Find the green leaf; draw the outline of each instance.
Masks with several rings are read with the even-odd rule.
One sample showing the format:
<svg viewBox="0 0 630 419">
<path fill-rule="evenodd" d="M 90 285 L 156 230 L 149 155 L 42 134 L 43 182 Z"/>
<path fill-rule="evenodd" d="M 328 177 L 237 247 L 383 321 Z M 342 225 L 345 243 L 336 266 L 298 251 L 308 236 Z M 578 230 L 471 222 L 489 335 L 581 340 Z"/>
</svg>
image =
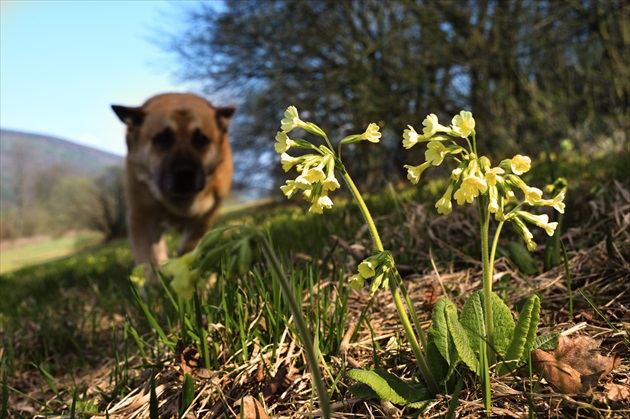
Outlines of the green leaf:
<svg viewBox="0 0 630 419">
<path fill-rule="evenodd" d="M 380 398 L 398 405 L 405 405 L 425 399 L 428 395 L 427 388 L 421 388 L 409 385 L 399 378 L 392 374 L 385 371 L 375 370 L 365 370 L 355 369 L 349 371 L 348 375 L 355 380 L 365 384 L 371 388 Z M 364 395 L 369 394 L 364 387 L 355 388 L 356 391 L 360 392 Z"/>
<path fill-rule="evenodd" d="M 482 290 L 478 290 L 473 293 L 464 306 L 460 320 L 462 325 L 469 335 L 469 341 L 475 353 L 479 355 L 481 342 L 484 342 L 486 331 L 484 312 L 485 308 L 485 303 Z M 508 348 L 514 332 L 515 324 L 510 309 L 497 294 L 493 293 L 492 298 L 494 333 L 494 349 L 499 354 L 504 354 Z"/>
<path fill-rule="evenodd" d="M 511 260 L 516 266 L 519 271 L 525 274 L 530 275 L 536 274 L 538 272 L 538 268 L 536 260 L 532 257 L 530 253 L 525 246 L 518 242 L 512 241 L 508 243 L 507 249 Z"/>
<path fill-rule="evenodd" d="M 433 312 L 432 323 L 428 333 L 429 340 L 433 342 L 438 351 L 449 366 L 453 367 L 461 360 L 455 349 L 454 344 L 449 332 L 446 317 L 446 307 L 450 306 L 456 310 L 454 303 L 447 298 L 442 298 L 435 304 Z"/>
<path fill-rule="evenodd" d="M 562 334 L 556 333 L 552 333 L 548 334 L 542 335 L 536 337 L 532 350 L 535 349 L 539 349 L 547 351 L 553 350 L 557 347 L 559 339 Z"/>
<path fill-rule="evenodd" d="M 498 374 L 502 375 L 514 369 L 517 365 L 517 361 L 523 361 L 528 355 L 531 350 L 535 340 L 538 324 L 540 312 L 540 298 L 536 295 L 532 295 L 527 301 L 522 309 L 514 331 L 514 335 L 505 355 L 506 362 L 499 367 Z"/>
<path fill-rule="evenodd" d="M 458 313 L 456 307 L 453 305 L 447 305 L 445 308 L 445 313 L 449 331 L 458 354 L 471 371 L 472 371 L 479 376 L 479 362 L 477 356 L 472 348 L 466 331 L 461 324 L 458 318 Z"/>
<path fill-rule="evenodd" d="M 467 334 L 471 349 L 474 351 L 476 357 L 478 358 L 480 353 L 480 348 L 485 338 L 486 333 L 485 320 L 483 309 L 483 296 L 481 291 L 474 291 L 465 304 L 460 319 L 460 323 Z"/>
<path fill-rule="evenodd" d="M 505 354 L 511 342 L 515 327 L 515 322 L 511 311 L 499 295 L 493 293 L 492 296 L 493 318 L 494 324 L 494 348 L 498 355 Z"/>
</svg>

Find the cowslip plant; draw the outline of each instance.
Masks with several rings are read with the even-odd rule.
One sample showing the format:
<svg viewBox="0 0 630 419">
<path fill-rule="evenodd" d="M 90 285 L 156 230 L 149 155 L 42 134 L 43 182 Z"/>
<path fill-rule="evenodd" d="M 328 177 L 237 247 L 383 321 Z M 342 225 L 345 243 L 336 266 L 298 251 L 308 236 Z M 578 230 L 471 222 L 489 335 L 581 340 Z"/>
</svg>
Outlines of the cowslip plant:
<svg viewBox="0 0 630 419">
<path fill-rule="evenodd" d="M 527 310 L 521 313 L 518 326 L 514 324 L 509 310 L 496 294 L 492 293 L 492 284 L 494 258 L 500 232 L 505 222 L 510 223 L 525 242 L 528 250 L 533 250 L 537 246 L 526 223 L 542 228 L 550 236 L 554 235 L 558 223 L 550 222 L 547 214 L 536 215 L 523 209 L 524 205 L 535 206 L 549 206 L 563 214 L 565 189 L 545 200 L 540 189 L 527 185 L 520 177 L 531 169 L 531 158 L 518 154 L 510 159 L 502 160 L 498 166 L 493 166 L 489 158 L 478 154 L 474 119 L 471 112 L 462 111 L 453 117 L 450 126 L 441 125 L 435 114 L 429 114 L 423 122 L 424 129 L 419 134 L 411 125 L 403 132 L 403 147 L 409 149 L 421 143 L 426 143 L 425 162 L 417 166 L 406 165 L 408 179 L 414 184 L 418 183 L 424 171 L 430 167 L 439 166 L 449 159 L 455 161 L 455 167 L 451 172 L 445 194 L 434 204 L 439 214 L 449 214 L 453 209 L 453 200 L 460 206 L 478 200 L 483 276 L 483 288 L 481 293 L 474 293 L 467 302 L 459 319 L 453 314 L 454 306 L 444 303 L 445 318 L 437 321 L 437 307 L 430 335 L 443 338 L 445 328 L 438 330 L 441 323 L 448 329 L 447 341 L 434 339 L 441 355 L 447 362 L 450 369 L 461 359 L 471 370 L 482 377 L 486 409 L 490 409 L 489 378 L 489 367 L 496 362 L 497 355 L 503 355 L 506 362 L 501 365 L 499 372 L 508 372 L 515 362 L 527 356 L 534 342 L 540 306 L 538 297 L 533 296 L 526 305 Z M 489 245 L 489 223 L 492 214 L 498 223 L 492 246 Z"/>
<path fill-rule="evenodd" d="M 357 268 L 357 273 L 349 277 L 349 285 L 354 288 L 362 288 L 366 280 L 371 280 L 370 293 L 374 294 L 379 288 L 388 288 L 391 293 L 405 333 L 419 366 L 426 387 L 433 396 L 438 393 L 438 382 L 427 362 L 424 350 L 427 344 L 418 319 L 390 252 L 385 251 L 381 239 L 370 212 L 353 180 L 345 168 L 342 159 L 342 147 L 364 141 L 379 143 L 381 136 L 378 124 L 370 123 L 363 133 L 350 135 L 340 140 L 336 151 L 323 129 L 311 122 L 303 121 L 295 107 L 289 106 L 285 112 L 281 124 L 281 129 L 276 136 L 275 150 L 279 154 L 283 169 L 287 172 L 293 169 L 299 174 L 294 179 L 288 180 L 280 189 L 289 199 L 301 192 L 302 197 L 311 204 L 308 212 L 320 214 L 334 205 L 329 193 L 341 187 L 335 173 L 339 173 L 344 182 L 348 187 L 366 222 L 374 244 L 374 254 L 361 262 Z M 351 372 L 351 376 L 371 386 L 379 396 L 395 403 L 413 403 L 424 397 L 424 393 L 412 386 L 404 385 L 388 373 L 358 370 Z M 296 128 L 300 128 L 317 137 L 324 143 L 318 146 L 302 138 L 292 138 L 288 135 Z M 295 157 L 288 154 L 289 149 L 300 149 L 307 153 Z"/>
</svg>

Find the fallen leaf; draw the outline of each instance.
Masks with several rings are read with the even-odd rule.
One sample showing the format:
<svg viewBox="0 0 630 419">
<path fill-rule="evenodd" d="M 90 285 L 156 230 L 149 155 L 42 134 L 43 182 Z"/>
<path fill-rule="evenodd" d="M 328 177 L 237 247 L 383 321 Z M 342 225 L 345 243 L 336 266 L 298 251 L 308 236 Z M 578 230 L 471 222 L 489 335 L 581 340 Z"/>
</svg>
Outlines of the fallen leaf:
<svg viewBox="0 0 630 419">
<path fill-rule="evenodd" d="M 179 359 L 180 363 L 179 364 L 183 374 L 190 373 L 200 367 L 200 356 L 196 348 L 192 347 L 187 347 L 180 352 Z"/>
<path fill-rule="evenodd" d="M 426 312 L 431 312 L 433 309 L 438 299 L 438 296 L 435 288 L 432 284 L 428 284 L 425 290 L 425 300 L 422 309 Z"/>
<path fill-rule="evenodd" d="M 599 354 L 600 341 L 587 336 L 561 336 L 556 347 L 553 351 L 534 350 L 531 354 L 534 367 L 537 371 L 543 371 L 543 376 L 554 390 L 561 393 L 581 393 L 588 392 L 591 388 L 596 387 L 600 379 L 609 373 L 620 364 L 620 356 L 616 353 L 609 357 Z"/>
<path fill-rule="evenodd" d="M 605 397 L 608 405 L 612 408 L 616 408 L 629 400 L 630 400 L 630 385 L 626 384 L 607 383 L 604 387 L 606 391 L 605 392 Z"/>
<path fill-rule="evenodd" d="M 271 396 L 286 389 L 290 384 L 298 378 L 298 370 L 291 367 L 290 369 L 285 365 L 281 366 L 273 379 L 268 381 L 262 391 L 262 393 L 264 400 L 268 400 Z"/>
<path fill-rule="evenodd" d="M 236 402 L 234 406 L 240 406 L 241 410 L 239 418 L 248 419 L 268 419 L 269 417 L 260 403 L 260 402 L 251 396 L 245 396 L 243 399 Z"/>
</svg>

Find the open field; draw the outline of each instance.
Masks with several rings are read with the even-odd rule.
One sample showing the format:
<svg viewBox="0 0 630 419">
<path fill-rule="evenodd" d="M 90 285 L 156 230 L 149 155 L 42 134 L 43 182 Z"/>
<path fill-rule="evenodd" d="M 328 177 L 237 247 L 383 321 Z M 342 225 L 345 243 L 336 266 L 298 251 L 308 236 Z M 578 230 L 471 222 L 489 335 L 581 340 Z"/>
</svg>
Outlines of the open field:
<svg viewBox="0 0 630 419">
<path fill-rule="evenodd" d="M 265 258 L 256 246 L 237 234 L 229 238 L 250 251 L 248 265 L 242 269 L 238 259 L 227 253 L 212 275 L 200 282 L 196 296 L 188 302 L 172 296 L 170 287 L 153 286 L 140 298 L 131 289 L 129 279 L 133 264 L 127 243 L 122 241 L 82 250 L 69 256 L 0 275 L 1 302 L 0 309 L 2 397 L 1 417 L 100 417 L 123 418 L 202 417 L 206 418 L 257 417 L 299 418 L 319 415 L 319 404 L 313 392 L 311 376 L 292 313 Z M 499 244 L 494 289 L 514 313 L 521 309 L 523 299 L 537 293 L 543 303 L 538 332 L 566 332 L 600 339 L 602 355 L 619 357 L 620 363 L 586 394 L 561 394 L 525 368 L 512 375 L 492 376 L 492 417 L 626 417 L 630 412 L 630 366 L 627 327 L 630 322 L 630 186 L 626 176 L 628 155 L 620 155 L 618 161 L 560 168 L 560 173 L 570 173 L 568 199 L 561 232 L 569 263 L 544 268 L 546 241 L 540 236 L 533 270 L 526 274 L 508 250 L 508 242 L 519 238 L 512 230 L 505 231 Z M 337 197 L 333 209 L 322 215 L 308 214 L 303 205 L 269 203 L 224 215 L 218 224 L 224 227 L 245 224 L 267 232 L 321 354 L 319 362 L 336 417 L 371 418 L 412 417 L 418 408 L 383 401 L 349 391 L 356 382 L 347 373 L 356 368 L 387 370 L 410 383 L 417 382 L 419 370 L 399 323 L 392 298 L 382 289 L 371 299 L 367 290 L 349 289 L 347 279 L 371 250 L 371 238 L 355 205 L 345 198 Z M 447 217 L 436 215 L 433 207 L 436 197 L 429 187 L 386 188 L 366 198 L 382 236 L 384 247 L 392 251 L 424 332 L 429 328 L 435 297 L 449 297 L 459 308 L 481 284 L 478 240 L 470 226 L 476 224 L 476 210 L 460 206 Z M 453 409 L 455 417 L 483 417 L 480 381 L 463 374 L 463 367 L 458 370 L 464 378 L 457 398 L 443 392 L 429 403 L 420 417 L 439 417 Z"/>
<path fill-rule="evenodd" d="M 84 247 L 96 244 L 102 237 L 100 233 L 90 232 L 85 232 L 59 238 L 52 238 L 46 237 L 31 243 L 6 248 L 1 251 L 0 264 L 0 273 L 4 273 L 21 268 L 25 266 L 46 262 L 61 257 L 69 255 Z"/>
</svg>

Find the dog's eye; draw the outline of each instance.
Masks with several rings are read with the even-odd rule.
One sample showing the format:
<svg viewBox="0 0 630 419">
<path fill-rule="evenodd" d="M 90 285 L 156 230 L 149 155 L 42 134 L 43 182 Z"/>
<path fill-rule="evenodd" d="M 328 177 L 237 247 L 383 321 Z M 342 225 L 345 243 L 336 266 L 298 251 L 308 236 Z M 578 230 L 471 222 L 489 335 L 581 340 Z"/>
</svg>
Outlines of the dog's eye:
<svg viewBox="0 0 630 419">
<path fill-rule="evenodd" d="M 193 148 L 194 147 L 198 149 L 202 149 L 210 144 L 210 140 L 199 130 L 198 129 L 193 132 L 191 141 L 192 141 Z"/>
<path fill-rule="evenodd" d="M 152 141 L 155 146 L 164 149 L 168 149 L 174 144 L 175 140 L 174 135 L 171 129 L 167 128 L 161 132 L 154 137 Z"/>
</svg>

